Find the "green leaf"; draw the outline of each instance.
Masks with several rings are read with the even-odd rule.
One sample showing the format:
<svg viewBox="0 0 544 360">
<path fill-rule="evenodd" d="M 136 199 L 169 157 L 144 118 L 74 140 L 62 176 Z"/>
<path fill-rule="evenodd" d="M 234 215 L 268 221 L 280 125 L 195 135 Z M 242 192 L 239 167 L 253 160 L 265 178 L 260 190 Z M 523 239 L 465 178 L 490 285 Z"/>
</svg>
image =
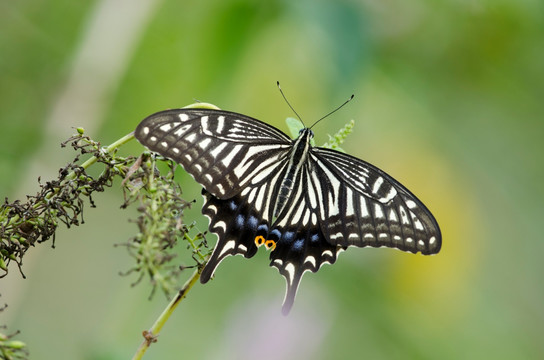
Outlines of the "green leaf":
<svg viewBox="0 0 544 360">
<path fill-rule="evenodd" d="M 287 118 L 286 119 L 286 123 L 290 133 L 291 137 L 296 138 L 299 136 L 299 131 L 305 127 L 303 123 L 298 119 L 290 117 L 289 117 Z"/>
</svg>

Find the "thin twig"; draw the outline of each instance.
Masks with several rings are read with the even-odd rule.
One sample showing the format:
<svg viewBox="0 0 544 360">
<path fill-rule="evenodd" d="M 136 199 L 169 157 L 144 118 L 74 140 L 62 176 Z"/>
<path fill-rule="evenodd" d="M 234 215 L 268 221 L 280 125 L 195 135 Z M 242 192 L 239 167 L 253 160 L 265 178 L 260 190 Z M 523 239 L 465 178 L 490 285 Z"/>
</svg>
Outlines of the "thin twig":
<svg viewBox="0 0 544 360">
<path fill-rule="evenodd" d="M 140 345 L 132 359 L 135 360 L 140 360 L 152 343 L 157 341 L 157 338 L 162 328 L 181 301 L 185 298 L 187 294 L 200 277 L 202 267 L 199 267 L 191 276 L 164 310 L 149 330 L 143 332 L 144 340 Z"/>
</svg>

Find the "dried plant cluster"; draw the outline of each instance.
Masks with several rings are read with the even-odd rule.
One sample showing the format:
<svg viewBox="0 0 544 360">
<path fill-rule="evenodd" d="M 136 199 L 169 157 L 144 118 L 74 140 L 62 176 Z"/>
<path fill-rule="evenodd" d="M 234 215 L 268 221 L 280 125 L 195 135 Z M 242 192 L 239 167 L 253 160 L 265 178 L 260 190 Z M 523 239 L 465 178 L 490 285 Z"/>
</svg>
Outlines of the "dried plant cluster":
<svg viewBox="0 0 544 360">
<path fill-rule="evenodd" d="M 115 176 L 124 176 L 127 165 L 134 161 L 132 158 L 125 158 L 117 157 L 104 151 L 98 143 L 79 132 L 60 145 L 65 148 L 69 143 L 78 154 L 70 163 L 60 169 L 58 178 L 44 183 L 38 178 L 40 190 L 35 196 L 27 196 L 26 203 L 19 200 L 11 202 L 6 198 L 4 203 L 0 208 L 0 254 L 0 268 L 3 272 L 0 277 L 6 276 L 8 272 L 8 266 L 11 261 L 17 263 L 22 274 L 22 265 L 24 255 L 29 248 L 52 238 L 52 246 L 54 246 L 56 229 L 60 223 L 64 223 L 68 228 L 84 223 L 83 215 L 84 199 L 87 198 L 91 207 L 96 207 L 92 197 L 94 192 L 103 192 L 105 187 L 111 187 Z M 96 179 L 86 173 L 86 169 L 78 164 L 81 156 L 89 153 L 100 163 L 105 165 L 102 173 Z"/>
<path fill-rule="evenodd" d="M 179 289 L 178 278 L 181 271 L 186 268 L 197 266 L 203 266 L 209 250 L 203 233 L 198 232 L 193 237 L 194 222 L 186 224 L 183 219 L 183 212 L 194 202 L 187 202 L 181 196 L 182 191 L 180 185 L 174 181 L 175 164 L 161 157 L 156 157 L 146 152 L 140 156 L 129 171 L 130 181 L 123 181 L 123 190 L 125 194 L 125 203 L 121 206 L 125 208 L 133 203 L 137 203 L 139 215 L 135 221 L 139 230 L 137 234 L 127 242 L 119 245 L 126 246 L 132 257 L 136 260 L 135 265 L 125 274 L 140 273 L 135 283 L 139 283 L 147 274 L 150 278 L 154 290 L 158 287 L 168 296 Z M 192 250 L 193 265 L 181 265 L 171 262 L 178 255 L 174 249 L 179 240 L 187 240 L 187 248 Z M 156 161 L 163 161 L 167 163 L 169 170 L 163 175 L 157 171 Z"/>
<path fill-rule="evenodd" d="M 8 275 L 11 262 L 15 263 L 23 277 L 23 259 L 27 251 L 38 244 L 51 240 L 51 245 L 55 247 L 55 233 L 61 223 L 68 228 L 84 224 L 83 213 L 85 206 L 96 207 L 92 195 L 114 185 L 119 183 L 126 198 L 121 208 L 136 204 L 138 212 L 137 218 L 129 220 L 137 224 L 136 235 L 123 244 L 134 259 L 134 264 L 125 274 L 138 274 L 134 284 L 140 283 L 147 275 L 153 287 L 152 295 L 157 287 L 168 296 L 179 289 L 179 275 L 184 268 L 202 266 L 209 251 L 203 234 L 195 230 L 194 223 L 186 224 L 183 219 L 183 211 L 192 204 L 182 199 L 180 186 L 174 180 L 175 165 L 171 161 L 145 152 L 138 157 L 122 157 L 117 154 L 118 147 L 133 139 L 132 133 L 106 147 L 86 136 L 83 129 L 78 129 L 77 133 L 61 144 L 62 148 L 70 145 L 77 154 L 73 160 L 59 170 L 58 178 L 44 182 L 38 178 L 40 189 L 36 195 L 26 197 L 26 201 L 17 200 L 10 202 L 7 198 L 0 208 L 0 278 Z M 23 343 L 12 339 L 12 335 L 4 335 L 0 330 L 0 359 L 13 359 L 26 358 L 27 352 Z M 186 247 L 192 251 L 193 264 L 181 264 L 177 258 L 179 240 L 185 241 Z M 165 174 L 160 173 L 157 166 L 159 162 L 167 164 Z M 87 171 L 92 167 L 97 176 L 93 176 Z M 81 163 L 80 158 L 90 156 L 88 160 Z"/>
</svg>

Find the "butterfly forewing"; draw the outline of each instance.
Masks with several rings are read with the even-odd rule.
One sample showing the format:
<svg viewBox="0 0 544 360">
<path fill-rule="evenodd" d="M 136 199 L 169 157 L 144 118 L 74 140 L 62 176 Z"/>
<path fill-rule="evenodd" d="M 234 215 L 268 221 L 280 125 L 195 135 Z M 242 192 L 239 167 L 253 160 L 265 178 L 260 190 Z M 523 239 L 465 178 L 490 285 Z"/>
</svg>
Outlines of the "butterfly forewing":
<svg viewBox="0 0 544 360">
<path fill-rule="evenodd" d="M 248 258 L 253 256 L 262 244 L 271 251 L 270 262 L 286 278 L 287 288 L 283 309 L 286 314 L 293 304 L 300 280 L 306 271 L 316 272 L 325 263 L 335 263 L 339 250 L 352 246 L 394 247 L 405 251 L 433 254 L 440 250 L 441 242 L 440 230 L 433 216 L 419 200 L 397 181 L 379 169 L 359 159 L 333 150 L 309 146 L 312 133 L 306 128 L 295 141 L 279 130 L 258 120 L 239 114 L 220 110 L 200 109 L 177 109 L 156 113 L 143 120 L 136 129 L 135 136 L 143 145 L 177 162 L 202 185 L 205 201 L 202 211 L 210 220 L 210 230 L 218 235 L 218 241 L 200 279 L 204 283 L 208 281 L 221 261 L 227 256 L 240 254 Z"/>
<path fill-rule="evenodd" d="M 325 234 L 331 243 L 345 246 L 352 245 L 361 247 L 368 246 L 378 247 L 385 246 L 415 253 L 434 254 L 440 250 L 441 236 L 439 228 L 434 218 L 427 208 L 410 192 L 398 182 L 384 172 L 372 165 L 354 157 L 333 150 L 321 148 L 312 148 L 315 173 L 312 184 L 323 207 L 320 213 L 320 219 Z"/>
<path fill-rule="evenodd" d="M 241 191 L 244 185 L 257 175 L 272 170 L 286 155 L 290 148 L 291 141 L 284 133 L 262 122 L 239 114 L 216 110 L 202 109 L 177 109 L 164 111 L 152 115 L 142 121 L 135 130 L 135 137 L 148 148 L 181 164 L 188 173 L 208 191 L 219 198 L 229 198 Z"/>
</svg>

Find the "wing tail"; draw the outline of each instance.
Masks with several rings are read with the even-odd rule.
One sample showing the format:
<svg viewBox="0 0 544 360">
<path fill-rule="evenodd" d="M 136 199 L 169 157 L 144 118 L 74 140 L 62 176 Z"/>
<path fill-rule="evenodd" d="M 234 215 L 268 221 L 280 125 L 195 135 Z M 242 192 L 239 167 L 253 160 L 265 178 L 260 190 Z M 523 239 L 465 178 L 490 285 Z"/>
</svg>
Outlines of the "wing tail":
<svg viewBox="0 0 544 360">
<path fill-rule="evenodd" d="M 286 282 L 286 292 L 282 308 L 283 315 L 287 315 L 290 311 L 294 303 L 298 288 L 303 275 L 307 271 L 317 272 L 321 266 L 325 263 L 333 264 L 336 260 L 339 247 L 328 243 L 319 226 L 317 224 L 308 228 L 299 227 L 298 229 L 274 229 L 269 233 L 269 238 L 277 242 L 270 256 L 271 261 L 270 266 L 276 267 L 285 278 Z"/>
</svg>

